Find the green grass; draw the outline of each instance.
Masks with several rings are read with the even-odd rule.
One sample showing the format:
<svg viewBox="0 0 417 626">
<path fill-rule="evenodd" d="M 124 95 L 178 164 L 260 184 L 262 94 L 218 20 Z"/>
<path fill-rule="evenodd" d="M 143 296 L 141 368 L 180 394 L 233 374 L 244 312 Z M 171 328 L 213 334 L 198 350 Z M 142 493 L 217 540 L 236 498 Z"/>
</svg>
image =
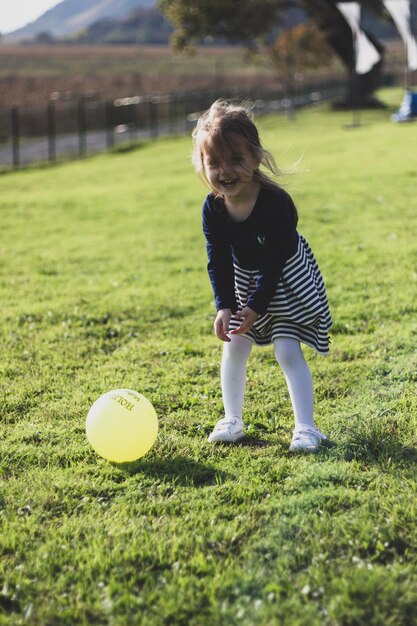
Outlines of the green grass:
<svg viewBox="0 0 417 626">
<path fill-rule="evenodd" d="M 213 308 L 200 225 L 200 209 L 205 191 L 191 171 L 189 138 L 160 140 L 128 153 L 110 154 L 52 167 L 5 174 L 0 177 L 1 402 L 0 497 L 1 546 L 0 625 L 73 626 L 77 624 L 207 626 L 238 624 L 249 626 L 403 626 L 417 624 L 417 544 L 416 313 L 417 259 L 415 193 L 417 174 L 415 151 L 417 126 L 391 124 L 388 110 L 362 113 L 362 128 L 346 129 L 351 115 L 320 108 L 300 113 L 294 122 L 272 115 L 259 120 L 264 142 L 285 170 L 302 156 L 296 172 L 282 179 L 300 209 L 300 231 L 311 243 L 325 277 L 334 322 L 331 356 L 323 358 L 306 349 L 315 382 L 317 422 L 333 441 L 315 456 L 291 456 L 288 451 L 293 419 L 284 380 L 269 348 L 252 351 L 245 408 L 248 436 L 243 445 L 210 447 L 205 440 L 222 409 L 218 375 L 221 346 L 212 333 Z M 102 392 L 122 386 L 139 390 L 153 402 L 161 423 L 156 446 L 138 463 L 117 466 L 97 457 L 85 438 L 85 418 L 90 405 Z M 388 92 L 382 95 L 397 106 L 401 94 Z"/>
</svg>

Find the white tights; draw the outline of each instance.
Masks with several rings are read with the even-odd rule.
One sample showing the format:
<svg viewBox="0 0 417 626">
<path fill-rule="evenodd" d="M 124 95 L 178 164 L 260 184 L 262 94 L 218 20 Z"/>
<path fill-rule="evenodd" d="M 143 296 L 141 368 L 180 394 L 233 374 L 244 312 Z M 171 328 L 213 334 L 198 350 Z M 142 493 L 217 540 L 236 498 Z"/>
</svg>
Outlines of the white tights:
<svg viewBox="0 0 417 626">
<path fill-rule="evenodd" d="M 311 374 L 298 341 L 291 338 L 281 337 L 274 340 L 274 352 L 276 359 L 283 371 L 287 385 L 294 413 L 296 427 L 299 423 L 314 425 L 313 416 L 313 387 Z M 226 417 L 242 417 L 242 413 L 246 380 L 246 368 L 248 359 L 252 346 L 252 341 L 246 337 L 231 335 L 231 342 L 224 344 L 221 366 L 221 380 L 223 401 Z"/>
</svg>

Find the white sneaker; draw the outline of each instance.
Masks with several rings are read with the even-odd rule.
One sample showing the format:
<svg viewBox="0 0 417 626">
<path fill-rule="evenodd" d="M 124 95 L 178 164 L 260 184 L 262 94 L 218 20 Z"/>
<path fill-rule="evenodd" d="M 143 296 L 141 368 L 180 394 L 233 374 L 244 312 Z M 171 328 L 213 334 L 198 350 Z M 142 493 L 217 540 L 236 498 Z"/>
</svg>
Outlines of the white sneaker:
<svg viewBox="0 0 417 626">
<path fill-rule="evenodd" d="M 235 442 L 244 436 L 243 427 L 243 421 L 238 417 L 225 417 L 218 421 L 208 438 L 208 442 Z"/>
<path fill-rule="evenodd" d="M 319 447 L 322 441 L 327 439 L 326 435 L 320 432 L 316 427 L 305 424 L 299 424 L 294 430 L 289 452 L 315 452 Z"/>
</svg>

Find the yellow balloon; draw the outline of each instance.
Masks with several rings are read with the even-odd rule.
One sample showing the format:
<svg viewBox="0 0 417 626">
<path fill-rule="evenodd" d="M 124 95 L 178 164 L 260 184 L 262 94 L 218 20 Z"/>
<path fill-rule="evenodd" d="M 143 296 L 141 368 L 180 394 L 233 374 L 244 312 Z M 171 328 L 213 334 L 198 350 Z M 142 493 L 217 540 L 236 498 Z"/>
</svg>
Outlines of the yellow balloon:
<svg viewBox="0 0 417 626">
<path fill-rule="evenodd" d="M 119 463 L 137 460 L 147 453 L 154 443 L 158 433 L 158 419 L 154 408 L 147 398 L 135 391 L 127 389 L 119 389 L 105 393 L 96 400 L 88 412 L 86 423 L 86 431 L 88 440 L 93 448 L 99 455 L 108 460 Z"/>
</svg>

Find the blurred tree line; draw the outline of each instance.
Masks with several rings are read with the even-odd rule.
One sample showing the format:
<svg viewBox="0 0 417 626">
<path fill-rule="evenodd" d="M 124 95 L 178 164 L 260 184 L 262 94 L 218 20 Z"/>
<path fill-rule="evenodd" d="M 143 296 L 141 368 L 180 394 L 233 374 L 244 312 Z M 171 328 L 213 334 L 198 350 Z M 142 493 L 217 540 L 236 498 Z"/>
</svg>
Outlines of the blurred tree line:
<svg viewBox="0 0 417 626">
<path fill-rule="evenodd" d="M 316 65 L 321 63 L 331 50 L 339 57 L 351 78 L 354 68 L 354 58 L 352 38 L 352 31 L 337 7 L 337 0 L 253 0 L 201 0 L 197 3 L 189 0 L 159 0 L 158 5 L 174 26 L 173 44 L 176 49 L 183 50 L 192 47 L 205 37 L 223 38 L 233 43 L 244 43 L 249 50 L 261 52 L 271 60 L 280 76 L 285 72 L 287 77 L 294 73 L 298 58 L 302 54 L 306 63 Z M 373 106 L 380 105 L 373 94 L 378 85 L 383 63 L 384 46 L 373 34 L 365 29 L 366 34 L 379 52 L 381 59 L 368 73 L 357 76 L 355 81 L 349 80 L 344 105 Z M 286 21 L 291 11 L 300 11 L 311 20 L 304 30 L 295 29 L 287 34 L 282 33 L 288 29 Z M 363 0 L 360 6 L 376 16 L 388 19 L 382 0 Z"/>
</svg>

